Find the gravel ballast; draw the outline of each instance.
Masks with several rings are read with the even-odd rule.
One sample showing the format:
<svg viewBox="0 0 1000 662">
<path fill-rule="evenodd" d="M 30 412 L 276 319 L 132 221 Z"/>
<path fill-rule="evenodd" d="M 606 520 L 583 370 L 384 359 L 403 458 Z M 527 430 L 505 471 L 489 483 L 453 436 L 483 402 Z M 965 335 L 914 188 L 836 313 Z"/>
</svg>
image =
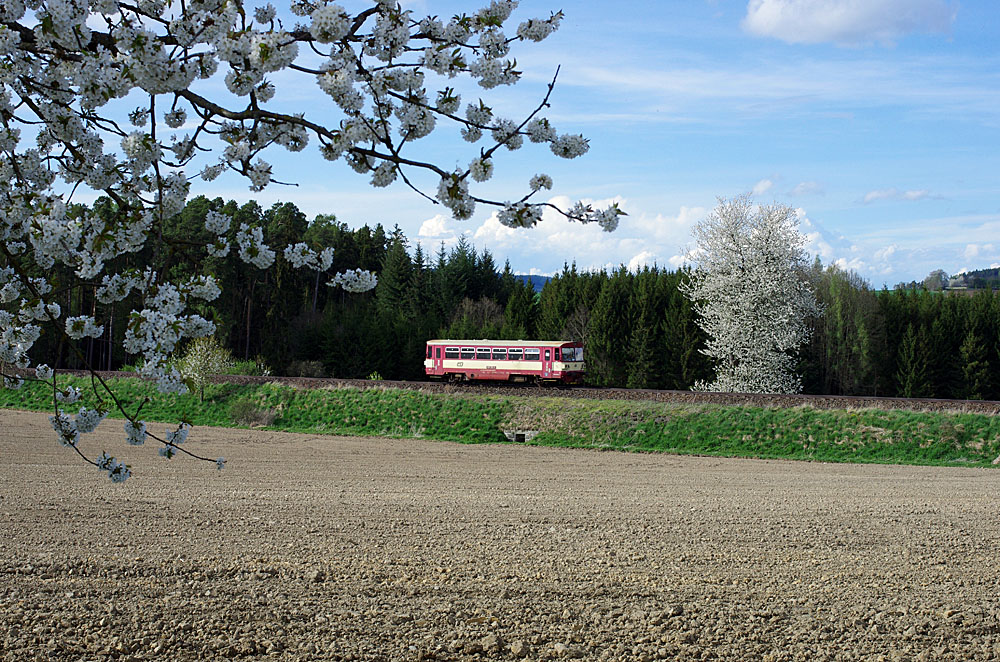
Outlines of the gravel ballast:
<svg viewBox="0 0 1000 662">
<path fill-rule="evenodd" d="M 996 513 L 1000 472 L 988 469 L 845 465 L 633 454 L 504 445 L 469 446 L 444 442 L 340 437 L 207 428 L 194 428 L 188 445 L 196 452 L 230 459 L 225 471 L 187 459 L 161 460 L 153 447 L 126 447 L 118 421 L 107 421 L 83 442 L 92 457 L 104 449 L 132 463 L 135 477 L 117 486 L 58 444 L 44 414 L 0 411 L 0 660 L 25 660 L 646 660 L 987 660 L 1000 658 L 1000 533 Z"/>
</svg>

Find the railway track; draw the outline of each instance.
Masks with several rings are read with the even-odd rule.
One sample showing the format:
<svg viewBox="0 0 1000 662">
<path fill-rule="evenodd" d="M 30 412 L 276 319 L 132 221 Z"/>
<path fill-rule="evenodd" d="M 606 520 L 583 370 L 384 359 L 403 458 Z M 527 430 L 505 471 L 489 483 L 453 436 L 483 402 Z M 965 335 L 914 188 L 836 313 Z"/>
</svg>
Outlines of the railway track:
<svg viewBox="0 0 1000 662">
<path fill-rule="evenodd" d="M 755 394 L 588 387 L 555 387 L 528 385 L 512 385 L 489 382 L 457 384 L 441 382 L 268 376 L 264 377 L 229 375 L 213 377 L 216 383 L 254 384 L 275 383 L 302 388 L 335 388 L 340 387 L 413 389 L 431 393 L 478 394 L 529 397 L 553 397 L 666 402 L 671 403 L 793 408 L 806 406 L 816 409 L 869 409 L 948 412 L 1000 415 L 1000 401 L 956 400 L 948 399 L 792 394 Z M 135 377 L 135 372 L 97 372 L 103 377 Z M 60 371 L 87 375 L 86 371 Z"/>
</svg>

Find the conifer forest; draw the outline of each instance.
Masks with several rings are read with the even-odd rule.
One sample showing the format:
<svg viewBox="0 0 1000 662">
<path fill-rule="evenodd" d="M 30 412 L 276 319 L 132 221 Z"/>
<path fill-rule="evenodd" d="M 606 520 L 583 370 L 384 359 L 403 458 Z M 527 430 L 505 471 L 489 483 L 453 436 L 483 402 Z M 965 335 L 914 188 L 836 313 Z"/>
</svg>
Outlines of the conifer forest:
<svg viewBox="0 0 1000 662">
<path fill-rule="evenodd" d="M 117 259 L 141 265 L 158 264 L 176 279 L 200 263 L 218 280 L 223 295 L 198 312 L 218 324 L 217 339 L 236 359 L 266 366 L 276 375 L 422 380 L 424 342 L 433 338 L 563 339 L 584 342 L 589 385 L 684 390 L 713 375 L 691 302 L 677 288 L 688 272 L 654 267 L 634 273 L 622 267 L 594 272 L 567 265 L 538 291 L 486 250 L 479 252 L 463 238 L 455 246 L 426 247 L 383 225 L 351 229 L 332 215 L 319 215 L 311 221 L 292 203 L 278 203 L 265 211 L 255 201 L 243 204 L 200 196 L 189 201 L 165 228 L 178 240 L 202 234 L 210 209 L 233 216 L 233 228 L 243 223 L 261 227 L 274 243 L 290 243 L 300 237 L 313 248 L 334 247 L 333 273 L 355 268 L 378 274 L 377 288 L 361 295 L 326 286 L 327 275 L 294 269 L 279 255 L 272 269 L 260 270 L 234 256 L 208 257 L 203 242 L 174 241 L 174 253 L 164 256 L 126 255 Z M 991 288 L 961 293 L 932 291 L 918 287 L 877 290 L 857 275 L 815 261 L 806 273 L 823 311 L 810 322 L 813 336 L 797 357 L 805 393 L 1000 400 L 1000 380 L 991 376 L 1000 363 L 1000 299 Z M 111 313 L 104 337 L 81 339 L 83 359 L 97 369 L 119 369 L 137 358 L 125 354 L 121 342 L 134 301 L 116 301 L 111 312 L 95 298 L 96 283 L 65 290 L 62 303 L 69 315 Z M 60 351 L 60 368 L 84 367 L 78 354 Z M 32 353 L 52 357 L 51 336 L 42 335 Z M 100 214 L 115 214 L 113 202 L 103 197 L 92 208 Z"/>
</svg>

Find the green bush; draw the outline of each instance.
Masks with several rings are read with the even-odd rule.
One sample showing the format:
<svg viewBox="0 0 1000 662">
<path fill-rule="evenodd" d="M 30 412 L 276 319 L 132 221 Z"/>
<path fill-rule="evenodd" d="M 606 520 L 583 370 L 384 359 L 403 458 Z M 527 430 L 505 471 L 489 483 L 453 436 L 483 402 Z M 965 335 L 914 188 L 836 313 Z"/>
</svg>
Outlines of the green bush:
<svg viewBox="0 0 1000 662">
<path fill-rule="evenodd" d="M 252 427 L 259 426 L 268 426 L 272 424 L 277 416 L 277 412 L 273 408 L 260 407 L 253 402 L 247 399 L 240 399 L 233 402 L 230 406 L 229 411 L 229 415 L 232 422 L 237 425 L 244 425 Z"/>
</svg>

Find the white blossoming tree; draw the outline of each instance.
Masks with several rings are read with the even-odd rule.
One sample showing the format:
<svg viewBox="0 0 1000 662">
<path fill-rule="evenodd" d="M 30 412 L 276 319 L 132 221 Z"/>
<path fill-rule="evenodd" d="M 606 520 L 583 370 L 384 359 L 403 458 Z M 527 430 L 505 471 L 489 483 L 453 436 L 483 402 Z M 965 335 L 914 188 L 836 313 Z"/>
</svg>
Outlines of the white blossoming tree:
<svg viewBox="0 0 1000 662">
<path fill-rule="evenodd" d="M 710 383 L 698 382 L 695 390 L 759 393 L 793 393 L 801 391 L 801 381 L 794 369 L 794 352 L 809 339 L 807 318 L 820 312 L 814 293 L 804 278 L 806 238 L 798 231 L 798 216 L 793 208 L 781 205 L 757 206 L 748 194 L 730 200 L 721 199 L 714 211 L 694 227 L 695 248 L 688 252 L 688 260 L 698 264 L 681 290 L 693 301 L 701 328 L 708 334 L 707 347 L 701 351 L 715 361 L 716 379 Z"/>
<path fill-rule="evenodd" d="M 584 136 L 559 133 L 542 114 L 556 79 L 536 107 L 517 118 L 499 117 L 482 98 L 464 102 L 447 80 L 466 75 L 485 90 L 516 83 L 520 75 L 509 52 L 517 42 L 541 41 L 558 28 L 562 13 L 525 21 L 504 31 L 517 0 L 493 0 L 487 8 L 446 19 L 416 17 L 393 0 L 378 0 L 355 14 L 328 0 L 291 0 L 285 15 L 269 4 L 229 0 L 136 0 L 4 0 L 0 5 L 0 364 L 8 388 L 33 378 L 52 385 L 53 425 L 59 439 L 116 481 L 127 479 L 131 469 L 110 455 L 88 456 L 79 443 L 80 435 L 92 431 L 112 407 L 121 410 L 129 443 L 159 442 L 161 455 L 194 454 L 181 446 L 189 430 L 184 423 L 160 437 L 119 404 L 110 385 L 95 374 L 95 394 L 106 406 L 73 414 L 65 409 L 81 396 L 30 351 L 44 328 L 71 341 L 103 335 L 101 314 L 65 317 L 58 302 L 73 286 L 91 286 L 103 307 L 133 296 L 143 303 L 129 316 L 124 344 L 127 352 L 142 355 L 143 373 L 164 392 L 185 392 L 187 385 L 168 359 L 183 339 L 211 336 L 215 325 L 194 312 L 192 305 L 217 298 L 220 289 L 209 274 L 174 283 L 166 275 L 174 255 L 226 256 L 232 249 L 243 260 L 265 270 L 280 251 L 293 266 L 325 272 L 332 266 L 332 250 L 300 243 L 270 247 L 260 228 L 242 224 L 230 235 L 231 217 L 210 212 L 202 236 L 172 238 L 163 232 L 164 222 L 182 209 L 196 179 L 211 181 L 227 170 L 247 177 L 251 191 L 261 191 L 278 175 L 261 154 L 274 147 L 300 152 L 312 141 L 323 160 L 344 161 L 378 188 L 399 180 L 461 219 L 470 218 L 477 204 L 495 205 L 502 223 L 520 228 L 536 224 L 547 204 L 532 197 L 553 183 L 546 174 L 532 177 L 523 196 L 506 202 L 477 197 L 470 184 L 491 179 L 498 149 L 517 150 L 527 141 L 547 145 L 555 155 L 570 159 L 588 151 Z M 450 169 L 419 156 L 419 141 L 440 125 L 452 125 L 475 150 L 467 168 Z M 279 71 L 290 85 L 315 84 L 331 99 L 321 115 L 283 112 L 272 101 L 282 93 L 274 82 Z M 613 230 L 621 213 L 616 206 L 601 211 L 580 203 L 560 212 L 571 219 Z M 114 214 L 99 214 L 71 203 L 79 190 L 98 192 L 113 201 Z M 336 275 L 329 283 L 355 292 L 373 288 L 376 278 L 365 271 Z M 437 190 L 421 191 L 412 175 L 421 171 L 437 178 Z M 139 267 L 122 268 L 121 256 L 151 256 Z M 212 77 L 224 82 L 228 94 L 211 94 L 215 86 L 198 82 Z"/>
</svg>

